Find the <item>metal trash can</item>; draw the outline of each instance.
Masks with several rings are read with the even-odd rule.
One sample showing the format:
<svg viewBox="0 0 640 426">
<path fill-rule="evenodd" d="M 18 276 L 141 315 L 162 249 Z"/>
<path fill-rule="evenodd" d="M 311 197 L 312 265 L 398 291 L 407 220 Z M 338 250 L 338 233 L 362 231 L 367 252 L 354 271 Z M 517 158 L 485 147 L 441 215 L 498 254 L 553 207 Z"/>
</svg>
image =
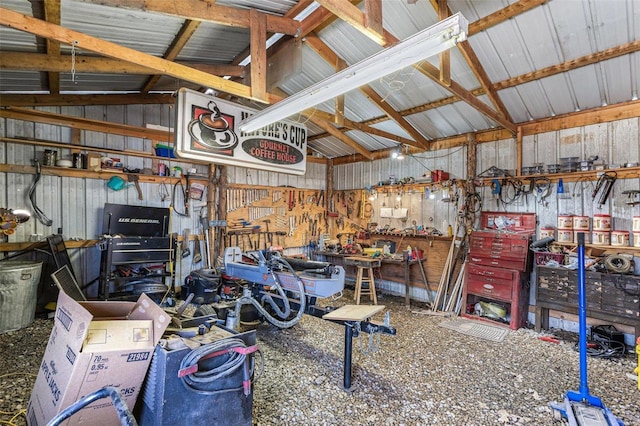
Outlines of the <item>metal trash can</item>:
<svg viewBox="0 0 640 426">
<path fill-rule="evenodd" d="M 5 261 L 0 263 L 0 333 L 20 329 L 28 326 L 34 321 L 37 299 L 37 291 L 41 276 L 42 270 L 42 262 L 16 261 Z"/>
</svg>

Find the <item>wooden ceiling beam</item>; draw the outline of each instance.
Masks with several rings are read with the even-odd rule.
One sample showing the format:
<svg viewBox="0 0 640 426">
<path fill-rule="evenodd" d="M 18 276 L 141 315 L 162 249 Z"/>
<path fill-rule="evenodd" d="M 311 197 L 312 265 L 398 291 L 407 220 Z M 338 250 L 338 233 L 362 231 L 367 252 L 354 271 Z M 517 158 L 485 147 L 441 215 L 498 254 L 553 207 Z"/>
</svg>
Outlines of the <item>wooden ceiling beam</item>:
<svg viewBox="0 0 640 426">
<path fill-rule="evenodd" d="M 157 13 L 197 21 L 213 22 L 220 25 L 245 28 L 251 28 L 250 10 L 242 9 L 220 5 L 210 1 L 191 0 L 171 1 L 125 0 L 78 0 L 82 2 L 111 7 Z M 300 22 L 293 19 L 265 13 L 267 31 L 275 33 L 281 33 L 294 36 L 298 35 L 300 31 Z"/>
<path fill-rule="evenodd" d="M 48 22 L 58 25 L 60 25 L 61 20 L 60 7 L 60 0 L 44 0 L 44 19 Z M 48 72 L 47 75 L 49 92 L 52 94 L 60 94 L 60 74 L 57 72 Z M 54 40 L 46 39 L 46 51 L 48 55 L 55 56 L 59 56 L 61 52 L 60 43 Z"/>
<path fill-rule="evenodd" d="M 492 120 L 498 123 L 507 129 L 515 133 L 516 127 L 514 123 L 506 117 L 504 113 L 499 111 L 495 111 L 474 96 L 461 85 L 453 81 L 441 81 L 440 76 L 440 70 L 426 61 L 413 65 L 417 70 L 445 89 L 449 91 L 478 111 Z M 322 0 L 318 2 L 324 7 L 329 9 L 342 19 L 348 22 L 367 36 L 371 36 L 367 29 L 363 27 L 365 19 L 363 12 L 346 0 Z M 382 47 L 388 47 L 401 41 L 388 31 L 384 30 L 384 39 L 371 38 L 379 43 Z"/>
<path fill-rule="evenodd" d="M 561 73 L 569 71 L 628 54 L 640 51 L 640 40 L 634 40 L 634 41 L 598 52 L 544 68 L 505 80 L 494 85 L 495 90 L 500 90 L 537 80 Z"/>
<path fill-rule="evenodd" d="M 373 135 L 388 139 L 397 143 L 410 146 L 417 144 L 413 140 L 388 132 L 365 125 L 365 124 L 352 121 L 345 118 L 343 124 L 338 128 L 343 127 L 349 130 L 356 130 Z M 312 114 L 325 120 L 331 122 L 335 122 L 333 114 L 319 110 L 315 110 Z M 307 137 L 310 141 L 324 138 L 329 136 L 326 132 L 312 136 Z M 308 115 L 312 115 L 310 111 Z"/>
<path fill-rule="evenodd" d="M 261 101 L 252 97 L 250 87 L 234 82 L 160 58 L 129 48 L 56 25 L 24 15 L 5 8 L 0 8 L 0 24 L 5 26 L 69 44 L 76 44 L 78 48 L 94 52 L 106 56 L 120 59 L 125 61 L 139 64 L 154 69 L 157 73 L 168 75 L 220 91 L 241 97 Z M 273 103 L 281 98 L 268 94 L 268 102 Z"/>
<path fill-rule="evenodd" d="M 640 51 L 640 39 L 632 42 L 628 43 L 599 52 L 547 67 L 533 72 L 527 73 L 493 84 L 494 90 L 500 90 L 526 83 L 558 74 L 596 63 L 604 61 L 635 52 Z M 437 108 L 445 105 L 449 105 L 459 101 L 456 95 L 400 111 L 400 114 L 404 116 L 418 113 Z M 367 120 L 363 123 L 371 125 L 388 120 L 388 116 L 382 116 Z M 486 92 L 481 88 L 476 88 L 470 92 L 475 96 L 481 96 Z"/>
<path fill-rule="evenodd" d="M 359 89 L 365 96 L 379 108 L 383 110 L 387 116 L 395 122 L 414 139 L 409 145 L 424 149 L 429 149 L 429 141 L 409 123 L 370 86 L 364 86 Z"/>
<path fill-rule="evenodd" d="M 38 53 L 10 52 L 3 52 L 0 56 L 0 70 L 14 70 L 59 72 L 70 72 L 72 59 L 70 55 L 55 56 Z M 156 71 L 151 68 L 117 59 L 82 55 L 76 57 L 75 68 L 77 73 L 116 74 L 152 74 Z M 236 65 L 214 64 L 209 64 L 180 61 L 176 63 L 218 76 L 244 77 L 245 71 L 244 67 Z"/>
<path fill-rule="evenodd" d="M 547 2 L 549 0 L 521 0 L 501 9 L 500 9 L 493 13 L 477 20 L 469 24 L 468 32 L 470 36 L 494 26 L 507 20 L 515 17 L 527 11 L 535 8 Z"/>
<path fill-rule="evenodd" d="M 84 95 L 66 94 L 62 95 L 16 94 L 3 94 L 0 97 L 0 107 L 7 107 L 12 106 L 16 107 L 37 106 L 79 106 L 102 105 L 124 105 L 147 104 L 171 104 L 175 103 L 175 97 L 167 94 L 112 94 L 102 95 L 96 94 Z"/>
<path fill-rule="evenodd" d="M 391 119 L 393 120 L 414 139 L 408 145 L 425 149 L 429 146 L 429 141 L 409 123 L 395 110 L 387 103 L 369 86 L 364 86 L 359 88 L 362 93 L 366 96 Z M 314 34 L 310 34 L 305 37 L 305 42 L 310 47 L 327 62 L 335 66 L 341 59 L 335 52 Z M 334 119 L 329 121 L 335 121 L 335 117 Z"/>
<path fill-rule="evenodd" d="M 385 33 L 381 23 L 381 4 L 378 5 L 380 15 L 379 19 L 372 15 L 371 21 L 380 20 L 379 25 L 374 24 L 373 26 L 368 25 L 369 19 L 367 13 L 370 7 L 365 7 L 365 14 L 361 11 L 348 0 L 316 0 L 320 5 L 330 12 L 351 25 L 372 40 L 381 45 L 385 45 Z M 373 15 L 376 13 L 375 1 L 371 6 Z M 364 0 L 370 2 L 375 0 Z"/>
<path fill-rule="evenodd" d="M 578 112 L 573 112 L 539 120 L 528 122 L 519 126 L 522 130 L 523 136 L 584 126 L 601 123 L 621 120 L 631 118 L 640 117 L 640 101 L 636 100 L 587 110 Z"/>
<path fill-rule="evenodd" d="M 467 39 L 458 44 L 459 50 L 489 99 L 493 105 L 498 114 L 502 115 L 509 122 L 513 121 L 507 109 L 494 88 L 490 79 L 478 57 Z M 446 4 L 446 0 L 431 0 L 431 4 L 439 15 L 439 19 L 444 19 L 450 15 L 451 11 Z M 442 80 L 442 69 L 441 76 L 440 80 Z"/>
<path fill-rule="evenodd" d="M 186 20 L 163 56 L 165 60 L 174 61 L 200 25 L 200 21 Z M 149 93 L 162 76 L 158 74 L 155 74 L 148 79 L 141 91 L 143 93 Z"/>
<path fill-rule="evenodd" d="M 173 140 L 173 132 L 159 130 L 134 126 L 79 117 L 53 113 L 31 109 L 15 108 L 10 108 L 0 109 L 0 117 L 19 120 L 50 124 L 76 129 L 100 132 L 110 134 L 114 134 L 161 141 Z"/>
</svg>

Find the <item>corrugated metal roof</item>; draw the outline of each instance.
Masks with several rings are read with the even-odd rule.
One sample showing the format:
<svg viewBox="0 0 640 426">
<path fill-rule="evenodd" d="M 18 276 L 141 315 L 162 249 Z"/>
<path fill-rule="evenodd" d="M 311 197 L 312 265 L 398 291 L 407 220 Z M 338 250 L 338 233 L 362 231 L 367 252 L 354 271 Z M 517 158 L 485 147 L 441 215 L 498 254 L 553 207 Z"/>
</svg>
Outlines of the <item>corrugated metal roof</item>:
<svg viewBox="0 0 640 426">
<path fill-rule="evenodd" d="M 469 42 L 493 85 L 501 82 L 640 39 L 640 7 L 637 0 L 587 0 L 583 1 L 553 0 L 471 35 Z M 636 52 L 502 89 L 498 93 L 512 119 L 516 123 L 637 99 L 640 82 L 640 52 Z M 104 6 L 91 1 L 61 0 L 61 26 L 158 57 L 164 55 L 185 22 L 184 18 L 166 14 Z M 250 29 L 202 22 L 179 54 L 177 60 L 213 64 L 232 64 L 250 44 Z M 458 101 L 404 116 L 405 120 L 427 139 L 441 138 L 496 127 L 497 123 L 467 104 Z M 450 92 L 412 67 L 370 84 L 397 112 L 453 97 Z M 399 0 L 382 2 L 384 28 L 400 40 L 434 24 L 439 18 L 428 0 L 419 0 L 414 3 Z M 317 33 L 320 39 L 349 64 L 353 64 L 381 50 L 380 46 L 345 21 L 336 19 Z M 148 76 L 131 74 L 76 74 L 74 81 L 69 71 L 61 73 L 60 85 L 63 92 L 138 92 L 148 80 Z M 334 73 L 333 67 L 303 43 L 301 70 L 279 86 L 284 92 L 293 94 Z M 0 92 L 42 92 L 47 90 L 46 74 L 41 72 L 4 69 L 0 72 Z M 460 12 L 472 23 L 518 2 L 514 0 L 447 0 L 451 12 Z M 346 94 L 345 115 L 348 120 L 363 122 L 385 116 L 384 112 L 357 89 Z M 42 41 L 31 34 L 0 26 L 0 52 L 42 52 Z M 216 5 L 245 9 L 254 8 L 265 13 L 282 16 L 299 2 L 292 0 L 217 0 Z M 309 134 L 322 136 L 310 142 L 311 148 L 330 157 L 355 154 L 356 150 L 332 137 L 326 136 L 321 128 L 308 121 Z M 480 88 L 480 83 L 458 49 L 451 49 L 451 75 L 453 80 L 468 91 Z M 391 140 L 357 131 L 345 131 L 346 135 L 369 150 L 385 149 L 397 144 Z M 182 86 L 197 87 L 194 83 L 186 83 L 172 77 L 162 77 L 153 91 L 173 91 Z M 32 17 L 32 2 L 25 0 L 3 0 L 1 6 Z M 408 139 L 408 132 L 392 120 L 375 122 L 374 127 Z M 334 113 L 333 101 L 317 106 L 324 111 Z M 95 56 L 81 47 L 75 51 L 78 56 Z M 70 54 L 71 47 L 63 44 L 61 48 L 64 55 Z M 487 96 L 479 96 L 479 100 L 493 108 Z M 437 67 L 437 57 L 428 61 Z M 34 7 L 40 7 L 42 3 L 33 2 Z"/>
</svg>

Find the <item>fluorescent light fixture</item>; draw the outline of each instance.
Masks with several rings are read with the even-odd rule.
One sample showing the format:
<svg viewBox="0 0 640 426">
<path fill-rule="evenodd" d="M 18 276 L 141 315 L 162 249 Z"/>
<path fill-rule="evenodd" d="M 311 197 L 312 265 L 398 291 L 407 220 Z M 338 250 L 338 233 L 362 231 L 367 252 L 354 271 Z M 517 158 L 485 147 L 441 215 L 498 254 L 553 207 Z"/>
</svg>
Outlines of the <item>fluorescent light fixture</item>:
<svg viewBox="0 0 640 426">
<path fill-rule="evenodd" d="M 284 119 L 354 89 L 433 56 L 453 47 L 460 42 L 466 40 L 468 22 L 462 14 L 458 12 L 426 29 L 343 70 L 243 120 L 239 123 L 239 127 L 242 132 L 252 132 L 270 124 Z"/>
</svg>

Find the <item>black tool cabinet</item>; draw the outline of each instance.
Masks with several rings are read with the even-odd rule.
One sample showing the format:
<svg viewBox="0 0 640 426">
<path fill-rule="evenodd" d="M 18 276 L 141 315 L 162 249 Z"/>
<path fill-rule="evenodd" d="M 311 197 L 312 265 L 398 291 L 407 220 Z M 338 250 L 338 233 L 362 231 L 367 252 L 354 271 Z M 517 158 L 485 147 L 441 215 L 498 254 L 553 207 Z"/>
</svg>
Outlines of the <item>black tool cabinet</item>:
<svg viewBox="0 0 640 426">
<path fill-rule="evenodd" d="M 142 292 L 149 294 L 165 292 L 173 283 L 174 276 L 173 267 L 176 243 L 168 233 L 169 209 L 112 204 L 106 204 L 103 217 L 103 236 L 100 242 L 101 254 L 99 299 L 126 299 L 130 297 L 136 298 Z"/>
<path fill-rule="evenodd" d="M 131 295 L 138 295 L 142 292 L 149 293 L 162 293 L 171 285 L 173 278 L 171 263 L 174 259 L 173 246 L 170 237 L 118 237 L 102 239 L 101 244 L 100 292 L 99 297 L 105 300 L 112 298 L 122 298 Z"/>
</svg>

